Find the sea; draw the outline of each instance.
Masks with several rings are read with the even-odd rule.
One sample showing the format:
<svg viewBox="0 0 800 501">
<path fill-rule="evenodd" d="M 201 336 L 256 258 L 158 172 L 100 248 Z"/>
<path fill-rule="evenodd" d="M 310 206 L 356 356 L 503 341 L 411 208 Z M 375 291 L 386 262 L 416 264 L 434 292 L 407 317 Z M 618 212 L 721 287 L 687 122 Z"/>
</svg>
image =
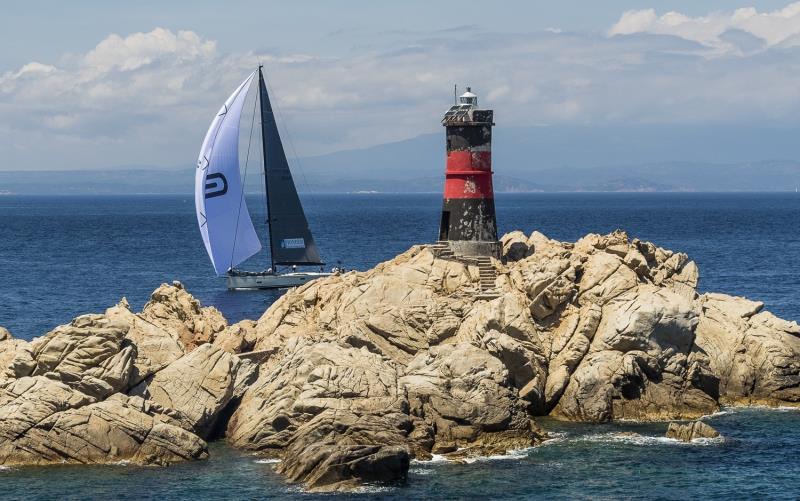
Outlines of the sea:
<svg viewBox="0 0 800 501">
<path fill-rule="evenodd" d="M 552 436 L 543 446 L 457 465 L 441 458 L 412 463 L 407 483 L 389 486 L 367 486 L 355 494 L 313 495 L 285 482 L 273 470 L 274 464 L 230 448 L 222 440 L 210 444 L 211 460 L 162 468 L 127 465 L 0 468 L 0 499 L 313 499 L 319 497 L 335 499 L 684 499 L 800 498 L 800 409 L 726 409 L 705 419 L 727 438 L 683 445 L 663 438 L 667 424 L 624 423 L 588 425 L 537 419 Z M 231 322 L 260 316 L 281 292 L 230 292 L 214 273 L 202 245 L 191 195 L 71 196 L 67 197 L 2 195 L 0 201 L 0 323 L 18 338 L 33 339 L 83 313 L 101 312 L 124 297 L 138 310 L 158 284 L 180 280 L 204 305 L 216 305 Z M 554 239 L 572 241 L 588 233 L 607 233 L 617 229 L 669 249 L 687 253 L 701 269 L 700 289 L 744 296 L 765 302 L 765 308 L 784 318 L 800 321 L 800 195 L 792 193 L 537 193 L 496 195 L 497 215 L 500 232 L 537 230 Z M 417 244 L 436 240 L 442 199 L 436 194 L 364 194 L 304 194 L 306 213 L 327 267 L 365 270 Z M 247 199 L 257 227 L 263 228 L 264 209 L 257 196 Z M 258 271 L 269 266 L 264 252 L 241 266 Z"/>
</svg>

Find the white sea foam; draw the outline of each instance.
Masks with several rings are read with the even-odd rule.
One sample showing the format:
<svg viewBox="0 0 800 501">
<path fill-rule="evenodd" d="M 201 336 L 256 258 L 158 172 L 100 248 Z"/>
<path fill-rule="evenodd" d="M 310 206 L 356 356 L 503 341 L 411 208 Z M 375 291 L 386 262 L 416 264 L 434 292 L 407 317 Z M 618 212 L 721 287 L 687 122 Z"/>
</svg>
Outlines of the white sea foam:
<svg viewBox="0 0 800 501">
<path fill-rule="evenodd" d="M 11 470 L 11 468 L 7 466 L 0 465 L 0 471 L 6 471 Z"/>
<path fill-rule="evenodd" d="M 725 443 L 725 438 L 721 436 L 713 438 L 698 438 L 691 441 L 690 445 L 694 445 L 711 446 L 720 445 Z"/>
<path fill-rule="evenodd" d="M 528 455 L 533 448 L 529 446 L 528 448 L 518 449 L 509 451 L 505 454 L 469 457 L 464 458 L 464 463 L 471 464 L 477 462 L 504 460 L 515 460 L 522 459 L 528 456 Z"/>
<path fill-rule="evenodd" d="M 362 485 L 355 488 L 352 492 L 359 494 L 374 494 L 385 493 L 390 492 L 395 490 L 395 487 L 382 485 Z"/>
<path fill-rule="evenodd" d="M 547 440 L 546 438 L 539 447 L 561 443 L 567 440 L 569 436 L 566 432 L 549 432 Z"/>
<path fill-rule="evenodd" d="M 574 440 L 579 441 L 603 443 L 618 443 L 643 446 L 655 445 L 694 446 L 701 446 L 718 445 L 724 442 L 724 438 L 720 437 L 712 439 L 696 439 L 691 442 L 686 442 L 662 436 L 651 436 L 634 434 L 616 433 L 603 433 L 593 434 L 575 437 Z"/>
<path fill-rule="evenodd" d="M 468 464 L 472 464 L 478 462 L 502 460 L 512 460 L 525 458 L 534 447 L 519 449 L 509 451 L 505 454 L 501 454 L 484 456 L 460 456 L 452 459 L 444 455 L 437 454 L 433 454 L 431 460 L 419 460 L 415 459 L 411 461 L 411 465 L 429 465 L 439 463 L 457 463 L 462 462 Z M 466 450 L 463 447 L 457 450 L 460 451 Z"/>
<path fill-rule="evenodd" d="M 729 414 L 730 413 L 730 409 L 728 408 L 724 408 L 711 414 L 701 416 L 699 419 L 702 420 L 706 420 L 711 419 L 725 415 Z"/>
<path fill-rule="evenodd" d="M 255 463 L 260 464 L 274 464 L 279 463 L 282 461 L 280 459 L 272 458 L 266 458 L 262 459 L 259 459 L 254 461 Z"/>
<path fill-rule="evenodd" d="M 128 460 L 122 460 L 112 463 L 112 465 L 119 466 L 128 466 L 130 465 L 130 461 Z"/>
<path fill-rule="evenodd" d="M 410 475 L 411 474 L 423 476 L 430 475 L 436 472 L 432 469 L 426 468 L 413 468 L 409 469 L 409 471 Z"/>
<path fill-rule="evenodd" d="M 719 413 L 712 415 L 715 416 L 724 413 L 732 413 L 750 410 L 762 410 L 786 412 L 800 412 L 800 406 L 787 405 L 777 406 L 772 406 L 760 404 L 755 404 L 753 405 L 734 407 L 727 407 Z"/>
<path fill-rule="evenodd" d="M 574 441 L 605 443 L 619 443 L 635 445 L 675 444 L 680 442 L 665 437 L 657 436 L 647 436 L 645 435 L 612 432 L 608 433 L 598 433 L 574 437 Z"/>
<path fill-rule="evenodd" d="M 426 463 L 445 463 L 452 462 L 450 459 L 443 455 L 439 454 L 432 454 L 432 456 L 430 460 L 424 461 Z"/>
</svg>

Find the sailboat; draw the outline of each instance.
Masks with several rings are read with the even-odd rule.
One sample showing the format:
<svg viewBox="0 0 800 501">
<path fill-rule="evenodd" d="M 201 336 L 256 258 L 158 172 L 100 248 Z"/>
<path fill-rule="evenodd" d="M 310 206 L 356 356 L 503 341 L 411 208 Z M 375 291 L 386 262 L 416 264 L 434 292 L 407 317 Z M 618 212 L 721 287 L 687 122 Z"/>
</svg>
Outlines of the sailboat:
<svg viewBox="0 0 800 501">
<path fill-rule="evenodd" d="M 195 202 L 198 224 L 208 254 L 217 275 L 226 277 L 228 289 L 261 289 L 293 287 L 330 274 L 322 271 L 324 265 L 311 232 L 291 174 L 271 105 L 261 65 L 229 97 L 211 123 L 202 145 L 198 160 L 195 179 Z M 253 81 L 257 81 L 261 128 L 261 142 L 267 211 L 266 223 L 270 254 L 270 267 L 265 271 L 258 272 L 237 270 L 237 266 L 260 251 L 262 246 L 246 205 L 239 163 L 239 135 L 240 121 L 246 97 Z M 297 266 L 318 266 L 320 271 L 298 271 Z M 279 272 L 278 266 L 283 266 L 286 271 Z"/>
</svg>

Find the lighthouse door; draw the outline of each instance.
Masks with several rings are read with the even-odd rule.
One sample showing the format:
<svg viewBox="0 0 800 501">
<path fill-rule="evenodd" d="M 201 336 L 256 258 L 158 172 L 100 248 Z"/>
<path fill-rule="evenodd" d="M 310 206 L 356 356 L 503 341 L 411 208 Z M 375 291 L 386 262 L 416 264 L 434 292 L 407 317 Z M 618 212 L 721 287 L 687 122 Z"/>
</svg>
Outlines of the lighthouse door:
<svg viewBox="0 0 800 501">
<path fill-rule="evenodd" d="M 449 240 L 449 229 L 450 225 L 449 223 L 450 215 L 450 211 L 444 210 L 442 212 L 440 228 L 439 240 L 444 241 Z"/>
</svg>

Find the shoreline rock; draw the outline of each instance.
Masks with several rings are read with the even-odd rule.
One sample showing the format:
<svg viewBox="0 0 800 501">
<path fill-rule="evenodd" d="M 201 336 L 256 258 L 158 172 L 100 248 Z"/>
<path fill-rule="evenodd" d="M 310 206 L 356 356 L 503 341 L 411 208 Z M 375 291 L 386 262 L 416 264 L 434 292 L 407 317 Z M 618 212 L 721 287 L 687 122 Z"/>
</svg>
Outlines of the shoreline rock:
<svg viewBox="0 0 800 501">
<path fill-rule="evenodd" d="M 685 442 L 690 442 L 697 439 L 711 439 L 721 437 L 720 433 L 715 429 L 709 425 L 701 421 L 696 421 L 684 424 L 676 422 L 670 422 L 665 437 Z"/>
<path fill-rule="evenodd" d="M 133 313 L 124 299 L 103 314 L 82 316 L 27 344 L 0 329 L 0 465 L 117 462 L 163 465 L 208 457 L 206 441 L 222 436 L 234 447 L 281 460 L 276 471 L 312 491 L 348 490 L 366 482 L 404 482 L 410 460 L 444 455 L 458 461 L 540 445 L 547 435 L 536 423 L 537 415 L 590 423 L 618 420 L 663 421 L 694 419 L 716 412 L 722 404 L 765 403 L 800 406 L 800 326 L 764 311 L 762 303 L 716 293 L 697 294 L 699 270 L 685 254 L 673 252 L 619 233 L 587 236 L 574 243 L 557 242 L 539 233 L 514 232 L 503 237 L 504 259 L 492 261 L 497 276 L 494 295 L 480 295 L 480 271 L 472 262 L 438 254 L 436 248 L 418 245 L 370 270 L 331 276 L 286 292 L 260 318 L 230 325 L 216 309 L 202 306 L 179 283 L 159 286 L 141 312 Z"/>
</svg>

